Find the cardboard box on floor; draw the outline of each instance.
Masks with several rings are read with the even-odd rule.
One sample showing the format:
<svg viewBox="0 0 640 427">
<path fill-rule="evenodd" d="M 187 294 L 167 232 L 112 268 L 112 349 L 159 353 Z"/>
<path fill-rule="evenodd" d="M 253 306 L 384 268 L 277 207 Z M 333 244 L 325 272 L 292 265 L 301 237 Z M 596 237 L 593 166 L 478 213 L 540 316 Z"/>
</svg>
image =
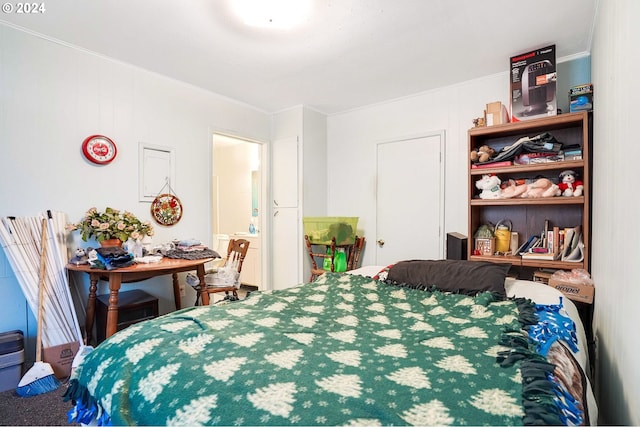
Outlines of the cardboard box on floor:
<svg viewBox="0 0 640 427">
<path fill-rule="evenodd" d="M 560 291 L 570 299 L 574 301 L 582 302 L 592 304 L 594 298 L 595 288 L 594 286 L 581 284 L 573 282 L 565 281 L 550 277 L 548 283 L 548 285 Z"/>
<path fill-rule="evenodd" d="M 43 348 L 43 361 L 51 365 L 51 366 L 57 379 L 64 379 L 69 377 L 71 373 L 72 362 L 79 349 L 80 345 L 78 342 L 69 343 L 47 348 Z"/>
</svg>

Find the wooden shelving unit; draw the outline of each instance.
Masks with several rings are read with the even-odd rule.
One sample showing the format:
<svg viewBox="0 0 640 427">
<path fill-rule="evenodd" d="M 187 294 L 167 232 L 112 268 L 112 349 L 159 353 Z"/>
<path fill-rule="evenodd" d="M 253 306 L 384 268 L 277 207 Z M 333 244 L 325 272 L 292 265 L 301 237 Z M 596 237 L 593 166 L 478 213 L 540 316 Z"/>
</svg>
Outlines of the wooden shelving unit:
<svg viewBox="0 0 640 427">
<path fill-rule="evenodd" d="M 468 180 L 468 204 L 469 232 L 468 259 L 478 261 L 489 261 L 499 263 L 509 263 L 515 266 L 534 268 L 569 269 L 582 268 L 589 271 L 591 221 L 590 217 L 591 201 L 590 153 L 591 149 L 589 116 L 587 112 L 565 114 L 515 123 L 469 129 L 468 134 L 469 151 L 483 145 L 489 145 L 497 151 L 512 144 L 522 137 L 533 137 L 547 131 L 565 145 L 580 145 L 582 149 L 582 160 L 575 160 L 499 167 L 477 168 L 469 167 Z M 480 225 L 488 223 L 496 224 L 505 219 L 511 220 L 512 230 L 518 233 L 520 242 L 534 234 L 540 234 L 546 219 L 551 226 L 563 228 L 581 225 L 584 244 L 584 261 L 574 262 L 525 259 L 517 255 L 507 256 L 499 255 L 485 256 L 473 255 L 475 246 L 473 236 Z M 530 179 L 545 177 L 557 182 L 559 174 L 565 170 L 573 170 L 577 172 L 584 186 L 583 196 L 575 197 L 567 197 L 495 199 L 489 200 L 477 198 L 480 192 L 474 184 L 485 174 L 495 174 L 503 181 L 510 179 Z"/>
</svg>

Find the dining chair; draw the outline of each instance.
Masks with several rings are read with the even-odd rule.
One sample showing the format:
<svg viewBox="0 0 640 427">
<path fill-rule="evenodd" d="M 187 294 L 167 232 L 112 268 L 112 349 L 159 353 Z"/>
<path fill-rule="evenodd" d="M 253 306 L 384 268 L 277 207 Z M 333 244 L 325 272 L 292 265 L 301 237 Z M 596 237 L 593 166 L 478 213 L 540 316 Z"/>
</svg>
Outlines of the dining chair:
<svg viewBox="0 0 640 427">
<path fill-rule="evenodd" d="M 224 264 L 216 269 L 205 272 L 205 286 L 201 287 L 201 293 L 208 295 L 202 298 L 204 303 L 210 304 L 212 294 L 225 292 L 224 300 L 235 301 L 239 299 L 237 291 L 241 285 L 240 276 L 242 268 L 250 243 L 247 239 L 230 239 L 228 247 L 227 254 Z"/>
</svg>

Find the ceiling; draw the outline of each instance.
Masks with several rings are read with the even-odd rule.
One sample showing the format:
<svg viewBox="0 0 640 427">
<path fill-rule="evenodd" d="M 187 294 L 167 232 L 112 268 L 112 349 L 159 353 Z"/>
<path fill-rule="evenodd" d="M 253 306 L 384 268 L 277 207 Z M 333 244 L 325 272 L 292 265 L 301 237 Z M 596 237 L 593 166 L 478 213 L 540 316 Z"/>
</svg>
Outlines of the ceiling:
<svg viewBox="0 0 640 427">
<path fill-rule="evenodd" d="M 557 59 L 589 53 L 597 0 L 393 0 L 314 0 L 311 14 L 300 26 L 285 31 L 245 26 L 233 13 L 229 0 L 89 0 L 57 0 L 45 2 L 46 12 L 38 14 L 2 13 L 0 22 L 182 81 L 250 105 L 269 113 L 304 104 L 328 115 L 508 70 L 510 56 L 555 43 Z"/>
</svg>

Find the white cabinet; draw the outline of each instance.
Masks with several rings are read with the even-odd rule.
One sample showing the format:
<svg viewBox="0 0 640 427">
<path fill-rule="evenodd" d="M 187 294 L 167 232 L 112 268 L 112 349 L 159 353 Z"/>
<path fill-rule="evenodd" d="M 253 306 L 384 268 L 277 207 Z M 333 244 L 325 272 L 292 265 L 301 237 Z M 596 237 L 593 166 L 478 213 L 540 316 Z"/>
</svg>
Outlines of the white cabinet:
<svg viewBox="0 0 640 427">
<path fill-rule="evenodd" d="M 300 244 L 301 238 L 298 225 L 300 221 L 298 208 L 283 208 L 274 210 L 273 225 L 274 244 L 271 263 L 274 275 L 274 280 L 272 284 L 272 289 L 285 289 L 296 285 L 300 283 Z"/>
<path fill-rule="evenodd" d="M 245 234 L 235 234 L 231 236 L 234 239 L 245 239 L 250 242 L 247 254 L 243 263 L 240 279 L 242 284 L 253 286 L 255 286 L 260 289 L 262 285 L 261 262 L 261 238 L 259 234 L 255 235 Z"/>
<path fill-rule="evenodd" d="M 300 236 L 299 199 L 299 146 L 297 137 L 277 139 L 272 145 L 271 169 L 272 173 L 272 240 L 270 257 L 271 277 L 271 289 L 282 289 L 294 286 L 299 283 Z"/>
<path fill-rule="evenodd" d="M 269 270 L 265 276 L 270 282 L 265 284 L 265 289 L 282 289 L 297 285 L 304 280 L 303 267 L 306 254 L 302 234 L 302 216 L 326 216 L 326 116 L 301 106 L 275 114 L 272 119 L 272 136 L 270 165 L 271 179 L 271 226 L 269 240 L 262 246 L 268 251 L 265 265 Z"/>
</svg>

